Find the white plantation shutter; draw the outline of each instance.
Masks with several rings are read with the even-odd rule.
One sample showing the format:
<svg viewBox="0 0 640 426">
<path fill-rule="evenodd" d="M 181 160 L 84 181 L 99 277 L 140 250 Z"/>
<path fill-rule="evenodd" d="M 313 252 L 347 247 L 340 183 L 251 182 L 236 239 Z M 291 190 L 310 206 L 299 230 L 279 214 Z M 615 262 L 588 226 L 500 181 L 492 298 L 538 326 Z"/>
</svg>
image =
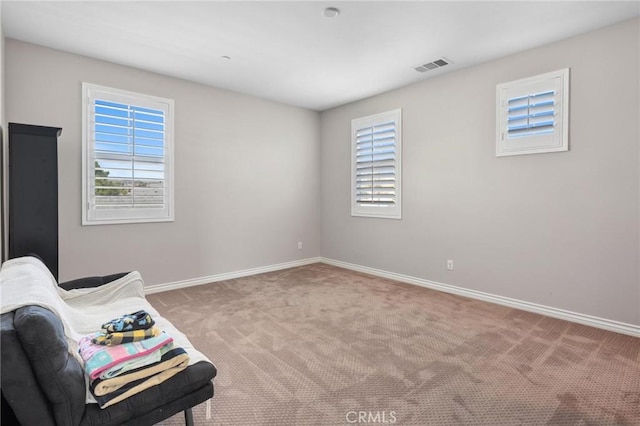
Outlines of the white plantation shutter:
<svg viewBox="0 0 640 426">
<path fill-rule="evenodd" d="M 396 177 L 395 163 L 396 157 L 396 141 L 395 122 L 392 121 L 362 128 L 356 131 L 356 200 L 357 204 L 374 205 L 390 205 L 395 203 Z"/>
<path fill-rule="evenodd" d="M 532 94 L 508 99 L 507 104 L 507 136 L 511 138 L 553 133 L 556 122 L 555 106 L 556 104 L 556 94 L 555 90 L 545 91 L 546 92 Z"/>
<path fill-rule="evenodd" d="M 173 100 L 154 97 L 83 83 L 84 103 L 84 179 L 83 186 L 84 203 L 83 224 L 121 223 L 173 220 L 172 138 Z"/>
<path fill-rule="evenodd" d="M 401 109 L 352 120 L 352 215 L 401 219 Z"/>
<path fill-rule="evenodd" d="M 500 156 L 561 151 L 568 151 L 568 97 L 569 69 L 557 71 L 498 85 L 497 90 L 497 128 L 496 155 Z"/>
</svg>

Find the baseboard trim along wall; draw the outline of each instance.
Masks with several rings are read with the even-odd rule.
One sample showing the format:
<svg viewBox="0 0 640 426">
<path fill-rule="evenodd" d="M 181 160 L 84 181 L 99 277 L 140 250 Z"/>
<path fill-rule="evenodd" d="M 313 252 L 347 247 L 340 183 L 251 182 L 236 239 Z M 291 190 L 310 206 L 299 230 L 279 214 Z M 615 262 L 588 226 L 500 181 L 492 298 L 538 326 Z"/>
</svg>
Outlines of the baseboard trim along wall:
<svg viewBox="0 0 640 426">
<path fill-rule="evenodd" d="M 484 301 L 540 314 L 564 320 L 637 337 L 640 337 L 640 326 L 597 317 L 515 299 L 441 283 L 419 278 L 322 257 L 314 257 L 293 261 L 208 276 L 145 287 L 146 294 L 150 294 L 206 284 L 248 276 L 317 263 L 322 263 L 397 281 Z"/>
<path fill-rule="evenodd" d="M 201 285 L 248 276 L 296 267 L 321 262 L 321 257 L 314 257 L 305 259 L 253 268 L 214 275 L 191 279 L 161 284 L 148 286 L 145 286 L 145 293 L 150 294 Z"/>
<path fill-rule="evenodd" d="M 519 309 L 581 324 L 624 334 L 640 338 L 640 326 L 597 317 L 515 299 L 441 283 L 431 281 L 411 276 L 386 271 L 326 258 L 321 258 L 321 262 L 327 264 L 368 274 L 428 288 L 449 293 Z"/>
</svg>

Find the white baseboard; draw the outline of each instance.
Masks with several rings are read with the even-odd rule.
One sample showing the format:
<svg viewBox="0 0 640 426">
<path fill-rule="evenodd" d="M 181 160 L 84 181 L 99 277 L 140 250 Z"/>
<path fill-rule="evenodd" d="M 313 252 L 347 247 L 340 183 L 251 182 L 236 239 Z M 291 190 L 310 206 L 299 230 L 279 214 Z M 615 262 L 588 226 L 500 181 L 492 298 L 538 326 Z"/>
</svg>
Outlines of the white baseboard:
<svg viewBox="0 0 640 426">
<path fill-rule="evenodd" d="M 402 282 L 475 299 L 485 301 L 565 320 L 636 337 L 640 337 L 640 325 L 635 325 L 597 317 L 533 303 L 483 292 L 431 281 L 415 277 L 386 271 L 326 258 L 320 258 L 322 263 L 369 274 Z"/>
<path fill-rule="evenodd" d="M 317 263 L 323 263 L 368 274 L 458 295 L 540 314 L 636 337 L 640 337 L 640 326 L 574 312 L 483 292 L 431 281 L 424 279 L 377 269 L 322 257 L 315 257 L 300 260 L 208 276 L 145 287 L 146 294 L 150 294 L 195 286 L 295 267 Z"/>
<path fill-rule="evenodd" d="M 237 271 L 219 274 L 197 278 L 167 283 L 149 286 L 145 286 L 145 293 L 150 294 L 201 285 L 226 280 L 248 276 L 290 268 L 321 262 L 321 257 L 315 257 L 300 260 L 264 266 Z"/>
</svg>

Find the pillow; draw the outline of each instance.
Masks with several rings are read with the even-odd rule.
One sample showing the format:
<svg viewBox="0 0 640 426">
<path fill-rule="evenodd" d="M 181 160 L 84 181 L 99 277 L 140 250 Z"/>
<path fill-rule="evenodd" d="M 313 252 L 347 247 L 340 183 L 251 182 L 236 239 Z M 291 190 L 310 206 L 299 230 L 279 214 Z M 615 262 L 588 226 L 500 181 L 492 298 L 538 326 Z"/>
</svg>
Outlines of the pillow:
<svg viewBox="0 0 640 426">
<path fill-rule="evenodd" d="M 1 385 L 3 397 L 11 408 L 19 422 L 24 425 L 33 425 L 54 426 L 53 418 L 46 398 L 42 392 L 32 370 L 31 366 L 22 348 L 13 324 L 14 318 L 14 311 L 1 314 L 1 338 L 0 342 L 1 376 Z"/>
<path fill-rule="evenodd" d="M 62 425 L 75 425 L 79 424 L 85 409 L 86 390 L 83 370 L 79 363 L 68 351 L 68 346 L 64 333 L 63 325 L 58 317 L 47 309 L 37 306 L 26 306 L 15 311 L 14 326 L 23 349 L 30 363 L 36 378 L 44 394 L 49 401 L 56 423 Z"/>
</svg>

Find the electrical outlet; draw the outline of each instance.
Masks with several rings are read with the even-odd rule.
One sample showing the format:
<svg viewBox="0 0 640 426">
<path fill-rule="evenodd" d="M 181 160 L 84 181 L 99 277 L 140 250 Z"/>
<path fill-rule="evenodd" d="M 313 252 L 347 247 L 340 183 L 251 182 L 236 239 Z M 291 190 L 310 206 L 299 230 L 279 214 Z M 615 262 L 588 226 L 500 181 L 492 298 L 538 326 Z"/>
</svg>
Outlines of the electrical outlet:
<svg viewBox="0 0 640 426">
<path fill-rule="evenodd" d="M 297 246 L 299 250 L 302 250 L 303 247 L 302 242 L 298 242 L 298 246 Z"/>
<path fill-rule="evenodd" d="M 452 271 L 453 269 L 453 260 L 447 260 L 447 269 Z"/>
</svg>

